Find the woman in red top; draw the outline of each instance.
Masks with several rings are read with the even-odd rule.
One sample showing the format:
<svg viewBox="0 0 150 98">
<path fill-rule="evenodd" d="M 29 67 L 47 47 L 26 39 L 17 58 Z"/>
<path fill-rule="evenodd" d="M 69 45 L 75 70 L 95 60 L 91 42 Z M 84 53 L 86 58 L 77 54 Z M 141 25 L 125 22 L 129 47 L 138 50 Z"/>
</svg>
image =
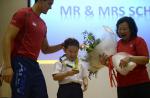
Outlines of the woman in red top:
<svg viewBox="0 0 150 98">
<path fill-rule="evenodd" d="M 118 73 L 117 74 L 117 88 L 118 98 L 150 98 L 150 80 L 148 76 L 148 75 L 145 64 L 146 65 L 149 61 L 149 54 L 148 49 L 146 43 L 142 37 L 137 36 L 138 29 L 134 20 L 132 17 L 121 17 L 117 22 L 116 26 L 117 30 L 117 34 L 120 39 L 117 44 L 117 52 L 126 52 L 132 55 L 121 60 L 120 65 L 122 67 L 126 67 L 127 63 L 131 61 L 136 63 L 137 65 L 135 69 L 124 76 Z"/>
</svg>

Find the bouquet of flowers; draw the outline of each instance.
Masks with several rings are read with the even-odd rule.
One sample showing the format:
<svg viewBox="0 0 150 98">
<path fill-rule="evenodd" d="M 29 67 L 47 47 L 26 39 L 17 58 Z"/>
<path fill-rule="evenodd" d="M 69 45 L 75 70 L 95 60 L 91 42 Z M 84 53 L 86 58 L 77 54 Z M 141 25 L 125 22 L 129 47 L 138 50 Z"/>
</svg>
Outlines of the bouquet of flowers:
<svg viewBox="0 0 150 98">
<path fill-rule="evenodd" d="M 93 74 L 94 75 L 96 75 L 99 69 L 101 69 L 101 68 L 105 66 L 101 64 L 100 65 L 99 58 L 99 50 L 97 50 L 97 45 L 101 43 L 101 40 L 98 38 L 97 40 L 95 37 L 93 34 L 93 33 L 85 31 L 81 34 L 83 34 L 84 39 L 83 43 L 82 48 L 83 49 L 87 52 L 87 55 L 85 57 L 85 62 L 86 60 L 89 64 L 88 71 L 89 69 L 89 76 Z"/>
<path fill-rule="evenodd" d="M 130 54 L 124 52 L 116 53 L 116 49 L 117 43 L 116 36 L 110 28 L 106 26 L 103 26 L 103 27 L 106 32 L 102 35 L 104 37 L 100 39 L 101 38 L 96 39 L 94 35 L 93 34 L 93 33 L 85 31 L 83 33 L 84 40 L 83 43 L 83 48 L 87 53 L 86 60 L 89 64 L 89 68 L 88 69 L 90 73 L 90 74 L 94 74 L 96 75 L 99 70 L 103 67 L 109 65 L 103 65 L 100 63 L 99 56 L 104 54 L 108 56 L 109 57 L 111 57 L 112 63 L 111 69 L 112 68 L 119 72 L 120 74 L 125 75 L 127 74 L 135 68 L 136 64 L 133 62 L 129 62 L 127 66 L 124 68 L 122 68 L 118 65 L 120 64 L 120 60 L 126 57 L 126 56 L 130 56 Z"/>
</svg>

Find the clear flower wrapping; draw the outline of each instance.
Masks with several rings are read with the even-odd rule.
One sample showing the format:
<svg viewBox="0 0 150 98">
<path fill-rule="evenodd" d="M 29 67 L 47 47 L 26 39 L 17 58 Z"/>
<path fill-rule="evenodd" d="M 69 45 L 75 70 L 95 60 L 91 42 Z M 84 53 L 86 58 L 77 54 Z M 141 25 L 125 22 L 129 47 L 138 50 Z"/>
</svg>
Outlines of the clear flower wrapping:
<svg viewBox="0 0 150 98">
<path fill-rule="evenodd" d="M 124 52 L 118 53 L 116 53 L 117 40 L 116 37 L 115 33 L 113 33 L 111 29 L 109 27 L 105 26 L 103 26 L 104 30 L 104 32 L 99 35 L 101 35 L 100 38 L 98 38 L 96 39 L 93 33 L 86 31 L 83 32 L 84 40 L 82 49 L 83 48 L 87 53 L 86 57 L 85 55 L 85 59 L 89 64 L 89 69 L 88 67 L 90 74 L 96 74 L 101 68 L 105 66 L 106 65 L 102 65 L 99 60 L 99 55 L 106 54 L 108 57 L 112 55 L 112 60 L 113 66 L 120 74 L 124 75 L 129 74 L 127 73 L 131 71 L 135 68 L 136 64 L 133 62 L 129 62 L 129 64 L 124 68 L 120 68 L 119 63 L 120 65 L 120 60 L 126 57 L 126 56 L 130 56 L 130 55 Z"/>
</svg>

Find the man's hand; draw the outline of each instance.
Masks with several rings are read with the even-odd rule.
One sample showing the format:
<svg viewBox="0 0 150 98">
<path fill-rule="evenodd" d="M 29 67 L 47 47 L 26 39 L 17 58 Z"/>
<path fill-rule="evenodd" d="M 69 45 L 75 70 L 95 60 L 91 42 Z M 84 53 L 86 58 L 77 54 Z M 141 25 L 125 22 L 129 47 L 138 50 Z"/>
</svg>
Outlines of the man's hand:
<svg viewBox="0 0 150 98">
<path fill-rule="evenodd" d="M 11 67 L 8 67 L 3 69 L 3 73 L 2 77 L 5 82 L 10 83 L 12 79 L 13 73 L 13 71 Z"/>
</svg>

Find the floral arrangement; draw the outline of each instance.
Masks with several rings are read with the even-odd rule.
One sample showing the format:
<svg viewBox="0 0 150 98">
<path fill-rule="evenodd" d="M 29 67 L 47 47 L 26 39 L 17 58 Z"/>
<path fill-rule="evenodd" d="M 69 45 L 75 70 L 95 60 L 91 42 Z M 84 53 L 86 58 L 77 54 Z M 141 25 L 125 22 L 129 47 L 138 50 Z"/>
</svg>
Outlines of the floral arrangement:
<svg viewBox="0 0 150 98">
<path fill-rule="evenodd" d="M 86 53 L 90 53 L 96 46 L 97 45 L 99 44 L 101 40 L 100 39 L 96 39 L 94 35 L 93 34 L 93 33 L 85 31 L 82 33 L 84 38 L 83 44 L 85 45 L 83 49 L 84 49 L 88 52 Z"/>
<path fill-rule="evenodd" d="M 98 54 L 96 49 L 97 45 L 101 43 L 101 40 L 98 38 L 96 39 L 93 33 L 87 31 L 83 31 L 85 32 L 82 32 L 84 40 L 83 42 L 82 49 L 86 51 L 87 53 L 87 55 L 86 55 L 84 60 L 88 62 L 89 64 L 88 71 L 89 69 L 89 76 L 93 75 L 96 76 L 99 69 L 103 67 L 104 66 L 100 64 L 99 59 L 99 54 Z"/>
</svg>

